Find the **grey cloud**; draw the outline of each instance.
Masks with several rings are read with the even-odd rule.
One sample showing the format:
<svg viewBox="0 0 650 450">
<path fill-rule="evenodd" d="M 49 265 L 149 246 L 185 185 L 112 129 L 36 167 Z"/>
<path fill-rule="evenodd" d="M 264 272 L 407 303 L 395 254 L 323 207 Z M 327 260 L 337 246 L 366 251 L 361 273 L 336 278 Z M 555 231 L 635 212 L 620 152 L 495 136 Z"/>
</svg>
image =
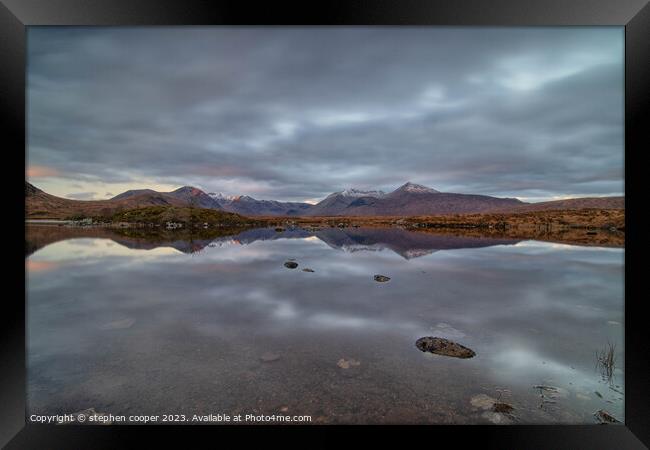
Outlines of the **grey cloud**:
<svg viewBox="0 0 650 450">
<path fill-rule="evenodd" d="M 443 190 L 511 196 L 610 195 L 623 193 L 623 32 L 621 28 L 325 28 L 174 28 L 30 28 L 28 43 L 29 163 L 56 168 L 70 178 L 110 182 L 133 182 L 145 177 L 173 184 L 194 184 L 210 191 L 232 191 L 262 198 L 297 200 L 322 197 L 346 186 L 391 189 L 409 179 Z"/>
<path fill-rule="evenodd" d="M 73 193 L 67 194 L 67 197 L 71 199 L 80 200 L 85 200 L 92 199 L 98 194 L 95 192 L 80 192 L 76 193 Z"/>
</svg>

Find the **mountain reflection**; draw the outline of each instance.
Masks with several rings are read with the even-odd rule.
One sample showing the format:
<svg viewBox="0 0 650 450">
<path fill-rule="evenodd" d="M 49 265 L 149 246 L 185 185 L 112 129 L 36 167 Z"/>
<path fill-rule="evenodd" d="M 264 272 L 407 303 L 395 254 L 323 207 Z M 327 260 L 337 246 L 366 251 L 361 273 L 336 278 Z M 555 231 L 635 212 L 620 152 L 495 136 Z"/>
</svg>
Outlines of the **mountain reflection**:
<svg viewBox="0 0 650 450">
<path fill-rule="evenodd" d="M 170 247 L 184 253 L 200 252 L 206 248 L 231 244 L 248 245 L 258 241 L 285 239 L 301 239 L 316 238 L 334 249 L 349 252 L 390 250 L 406 259 L 410 259 L 430 254 L 440 250 L 487 247 L 497 245 L 513 245 L 521 240 L 487 237 L 470 237 L 409 231 L 398 228 L 331 228 L 315 229 L 293 228 L 277 231 L 273 228 L 239 229 L 222 229 L 202 230 L 198 232 L 156 230 L 141 228 L 127 228 L 123 229 L 70 227 L 64 226 L 42 226 L 34 225 L 27 227 L 26 238 L 26 257 L 49 244 L 64 240 L 79 238 L 106 238 L 130 249 L 150 250 L 160 247 Z"/>
</svg>

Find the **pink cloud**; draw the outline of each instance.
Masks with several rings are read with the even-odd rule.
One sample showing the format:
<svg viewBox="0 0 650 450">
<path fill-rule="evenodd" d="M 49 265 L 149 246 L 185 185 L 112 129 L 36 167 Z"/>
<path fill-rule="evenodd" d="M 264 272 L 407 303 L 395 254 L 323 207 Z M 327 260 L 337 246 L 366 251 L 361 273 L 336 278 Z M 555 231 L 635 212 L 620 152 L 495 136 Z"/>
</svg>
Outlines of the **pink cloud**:
<svg viewBox="0 0 650 450">
<path fill-rule="evenodd" d="M 27 168 L 26 174 L 28 178 L 38 178 L 51 177 L 58 176 L 60 173 L 57 169 L 45 166 L 34 165 Z"/>
<path fill-rule="evenodd" d="M 47 261 L 40 261 L 28 259 L 26 261 L 26 270 L 29 272 L 39 272 L 52 270 L 56 269 L 59 265 L 58 263 Z"/>
</svg>

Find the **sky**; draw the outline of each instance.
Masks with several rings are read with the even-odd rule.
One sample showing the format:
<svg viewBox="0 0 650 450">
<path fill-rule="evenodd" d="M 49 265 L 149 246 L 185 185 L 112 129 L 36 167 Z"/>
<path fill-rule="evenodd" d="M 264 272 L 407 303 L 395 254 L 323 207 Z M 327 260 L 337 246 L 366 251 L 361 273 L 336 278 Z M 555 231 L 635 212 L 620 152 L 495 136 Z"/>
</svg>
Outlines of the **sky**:
<svg viewBox="0 0 650 450">
<path fill-rule="evenodd" d="M 504 28 L 456 27 L 29 27 L 27 81 L 27 180 L 50 194 L 76 199 L 107 199 L 128 189 L 149 188 L 167 192 L 186 184 L 229 195 L 248 195 L 260 199 L 316 202 L 333 192 L 349 188 L 392 190 L 409 180 L 441 191 L 515 197 L 528 201 L 624 194 L 624 29 L 620 27 Z"/>
</svg>

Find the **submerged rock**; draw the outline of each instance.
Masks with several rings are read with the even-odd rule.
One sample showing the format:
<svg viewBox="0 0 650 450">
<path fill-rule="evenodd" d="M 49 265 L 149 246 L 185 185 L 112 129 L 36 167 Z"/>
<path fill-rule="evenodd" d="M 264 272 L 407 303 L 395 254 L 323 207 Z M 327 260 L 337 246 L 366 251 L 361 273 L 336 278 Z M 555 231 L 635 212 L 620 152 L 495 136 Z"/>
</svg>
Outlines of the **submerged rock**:
<svg viewBox="0 0 650 450">
<path fill-rule="evenodd" d="M 511 423 L 517 419 L 513 412 L 515 410 L 514 406 L 496 399 L 485 394 L 479 394 L 472 397 L 470 401 L 473 410 L 483 411 L 481 415 L 484 418 L 495 424 L 504 423 Z"/>
<path fill-rule="evenodd" d="M 280 355 L 272 352 L 267 352 L 260 356 L 261 361 L 266 362 L 271 362 L 276 361 L 280 359 Z"/>
<path fill-rule="evenodd" d="M 595 412 L 594 415 L 597 420 L 600 424 L 608 424 L 621 423 L 621 422 L 609 413 L 606 411 L 601 409 Z"/>
<path fill-rule="evenodd" d="M 472 350 L 462 345 L 446 339 L 437 337 L 423 337 L 418 339 L 415 344 L 418 349 L 424 352 L 428 352 L 440 355 L 461 358 L 465 359 L 474 357 L 476 353 Z"/>
<path fill-rule="evenodd" d="M 390 277 L 389 277 L 382 275 L 374 275 L 374 280 L 378 282 L 386 282 L 390 280 Z"/>
<path fill-rule="evenodd" d="M 534 385 L 533 388 L 535 389 L 539 389 L 540 391 L 544 391 L 557 393 L 560 390 L 557 388 L 552 386 L 544 385 Z"/>
<path fill-rule="evenodd" d="M 293 261 L 288 261 L 284 263 L 284 266 L 290 269 L 294 269 L 298 267 L 298 263 L 297 263 Z"/>
<path fill-rule="evenodd" d="M 473 396 L 470 400 L 471 405 L 475 409 L 488 410 L 493 408 L 497 401 L 496 399 L 485 394 L 480 394 Z"/>
<path fill-rule="evenodd" d="M 337 365 L 339 367 L 343 369 L 348 369 L 352 367 L 360 366 L 360 362 L 352 358 L 348 360 L 342 358 L 338 360 Z"/>
<path fill-rule="evenodd" d="M 102 330 L 113 330 L 126 329 L 132 327 L 136 322 L 134 318 L 125 318 L 127 319 L 118 320 L 104 324 L 101 327 Z"/>
<path fill-rule="evenodd" d="M 514 410 L 514 407 L 511 405 L 507 403 L 503 402 L 495 402 L 491 410 L 498 413 L 509 414 Z"/>
<path fill-rule="evenodd" d="M 312 273 L 315 272 L 313 269 L 309 268 L 303 268 L 302 271 L 304 272 L 308 272 Z"/>
</svg>

